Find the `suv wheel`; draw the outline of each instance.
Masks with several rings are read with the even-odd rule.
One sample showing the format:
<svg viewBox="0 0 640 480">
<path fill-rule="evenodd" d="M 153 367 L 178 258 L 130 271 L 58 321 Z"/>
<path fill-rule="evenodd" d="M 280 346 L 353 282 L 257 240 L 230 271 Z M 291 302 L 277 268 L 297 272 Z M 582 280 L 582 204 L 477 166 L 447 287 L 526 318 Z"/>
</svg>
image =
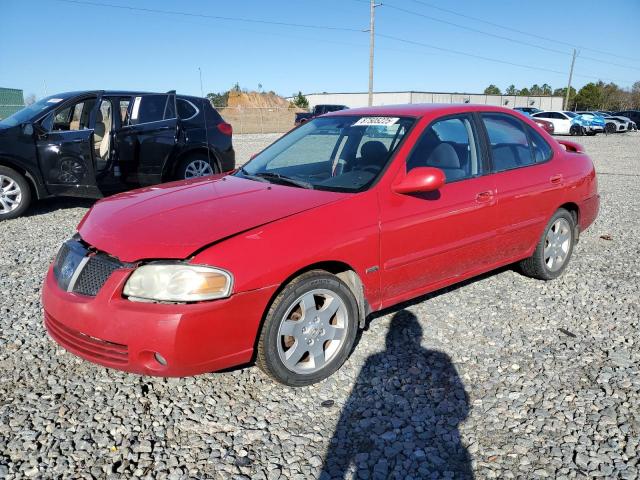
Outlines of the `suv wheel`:
<svg viewBox="0 0 640 480">
<path fill-rule="evenodd" d="M 358 309 L 356 299 L 347 285 L 337 277 L 324 271 L 317 270 L 306 273 L 289 283 L 276 298 L 267 313 L 265 321 L 259 337 L 256 363 L 265 373 L 277 381 L 291 387 L 308 385 L 318 382 L 328 377 L 340 368 L 350 354 L 356 338 L 358 319 Z"/>
<path fill-rule="evenodd" d="M 0 166 L 0 221 L 18 217 L 24 213 L 28 207 L 31 201 L 31 191 L 28 183 L 24 176 L 11 168 Z"/>
<path fill-rule="evenodd" d="M 177 170 L 176 179 L 179 180 L 189 179 L 211 175 L 219 173 L 216 162 L 214 158 L 209 159 L 206 154 L 194 154 L 186 157 L 180 164 Z"/>
</svg>

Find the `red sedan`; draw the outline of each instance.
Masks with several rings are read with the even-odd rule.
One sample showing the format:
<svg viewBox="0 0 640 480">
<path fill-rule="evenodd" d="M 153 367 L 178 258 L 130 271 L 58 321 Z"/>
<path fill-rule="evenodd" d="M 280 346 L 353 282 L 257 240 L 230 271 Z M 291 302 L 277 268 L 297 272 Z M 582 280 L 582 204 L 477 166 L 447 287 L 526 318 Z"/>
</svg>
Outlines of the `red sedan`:
<svg viewBox="0 0 640 480">
<path fill-rule="evenodd" d="M 188 376 L 254 362 L 275 380 L 293 386 L 311 384 L 329 376 L 344 363 L 368 314 L 504 265 L 518 262 L 524 275 L 548 281 L 564 272 L 580 233 L 595 220 L 600 205 L 594 164 L 577 143 L 553 139 L 531 120 L 504 108 L 467 105 L 409 105 L 347 110 L 314 119 L 275 142 L 235 173 L 167 184 L 117 195 L 98 202 L 80 223 L 77 234 L 63 245 L 48 273 L 43 290 L 44 320 L 49 334 L 68 351 L 104 366 L 147 375 Z"/>
</svg>

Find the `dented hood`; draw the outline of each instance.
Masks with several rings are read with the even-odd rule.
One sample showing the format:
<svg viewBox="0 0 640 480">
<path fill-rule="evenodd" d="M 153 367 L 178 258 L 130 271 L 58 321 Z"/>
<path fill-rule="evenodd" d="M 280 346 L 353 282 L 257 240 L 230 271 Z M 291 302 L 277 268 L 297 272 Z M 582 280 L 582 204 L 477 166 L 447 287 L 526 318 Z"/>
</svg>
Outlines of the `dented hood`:
<svg viewBox="0 0 640 480">
<path fill-rule="evenodd" d="M 81 237 L 92 246 L 126 262 L 131 262 L 144 259 L 182 259 L 208 245 L 250 229 L 338 200 L 347 194 L 313 190 L 259 182 L 232 176 L 218 176 L 201 179 L 155 186 L 109 197 L 96 203 L 80 224 L 78 230 Z"/>
</svg>

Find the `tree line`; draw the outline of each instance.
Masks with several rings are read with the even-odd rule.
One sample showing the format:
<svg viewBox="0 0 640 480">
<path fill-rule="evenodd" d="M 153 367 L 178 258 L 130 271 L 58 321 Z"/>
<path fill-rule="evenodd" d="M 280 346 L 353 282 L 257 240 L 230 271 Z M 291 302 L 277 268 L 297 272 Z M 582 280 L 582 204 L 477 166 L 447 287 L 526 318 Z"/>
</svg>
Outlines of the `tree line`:
<svg viewBox="0 0 640 480">
<path fill-rule="evenodd" d="M 578 91 L 571 86 L 569 105 L 565 108 L 572 110 L 615 110 L 640 109 L 640 81 L 635 82 L 631 88 L 625 89 L 612 82 L 608 83 L 600 81 L 586 84 Z M 509 85 L 503 93 L 496 85 L 492 84 L 485 88 L 484 94 L 499 95 L 544 96 L 558 96 L 566 98 L 567 87 L 553 89 L 549 84 L 545 83 L 541 85 L 535 84 L 528 88 L 517 89 L 515 85 Z"/>
</svg>

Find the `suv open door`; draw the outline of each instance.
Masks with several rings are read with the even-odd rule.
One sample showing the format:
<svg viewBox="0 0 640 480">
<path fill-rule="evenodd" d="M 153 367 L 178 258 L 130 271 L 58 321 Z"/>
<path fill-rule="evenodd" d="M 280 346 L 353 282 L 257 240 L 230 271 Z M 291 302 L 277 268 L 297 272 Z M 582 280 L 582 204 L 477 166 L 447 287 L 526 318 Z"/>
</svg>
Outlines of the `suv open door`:
<svg viewBox="0 0 640 480">
<path fill-rule="evenodd" d="M 160 183 L 165 166 L 176 145 L 177 139 L 177 123 L 175 90 L 164 94 L 142 94 L 134 96 L 131 100 L 126 118 L 121 127 L 114 133 L 114 139 L 118 154 L 116 166 L 120 169 L 123 182 L 138 185 L 150 185 Z"/>
<path fill-rule="evenodd" d="M 38 161 L 47 189 L 51 194 L 76 196 L 101 197 L 102 195 L 96 185 L 93 152 L 93 139 L 96 107 L 98 98 L 97 93 L 72 99 L 64 103 L 46 116 L 35 126 L 36 132 L 35 141 L 38 154 Z"/>
</svg>

